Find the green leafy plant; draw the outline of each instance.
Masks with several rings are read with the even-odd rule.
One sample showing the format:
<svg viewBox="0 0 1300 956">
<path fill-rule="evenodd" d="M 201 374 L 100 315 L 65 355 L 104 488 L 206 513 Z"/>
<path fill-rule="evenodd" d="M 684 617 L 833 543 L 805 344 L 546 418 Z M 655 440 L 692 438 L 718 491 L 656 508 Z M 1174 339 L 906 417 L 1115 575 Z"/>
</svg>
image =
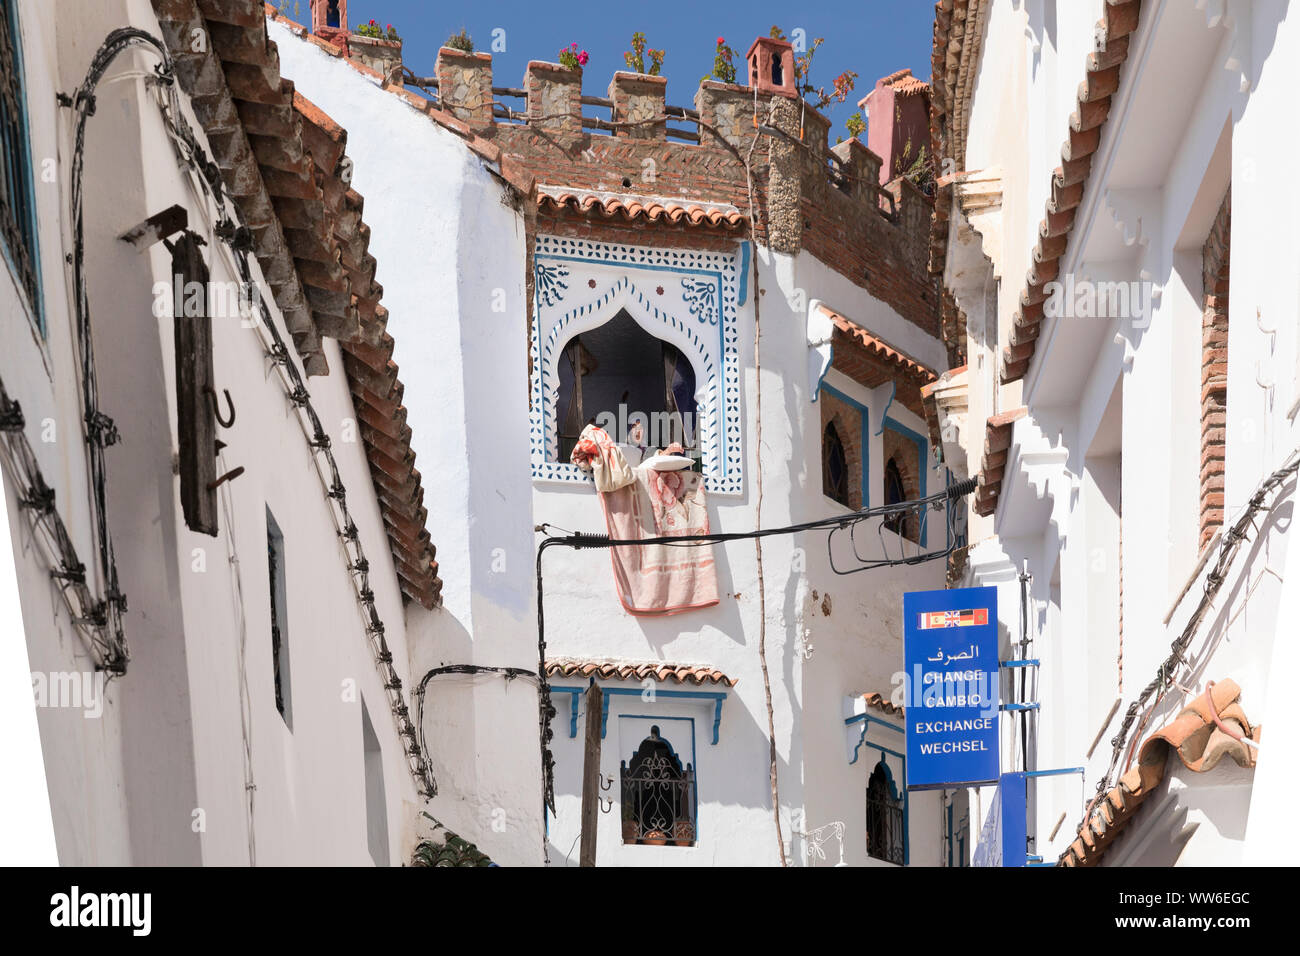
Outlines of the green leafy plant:
<svg viewBox="0 0 1300 956">
<path fill-rule="evenodd" d="M 736 72 L 734 64 L 735 51 L 725 43 L 725 37 L 719 36 L 716 41 L 713 69 L 711 73 L 703 77 L 701 82 L 713 79 L 725 83 L 734 84 L 736 80 Z"/>
<path fill-rule="evenodd" d="M 578 44 L 574 41 L 569 47 L 560 49 L 558 59 L 562 66 L 571 69 L 578 69 L 586 65 L 590 59 L 587 50 L 579 50 Z"/>
<path fill-rule="evenodd" d="M 413 851 L 410 865 L 414 867 L 489 867 L 494 865 L 488 856 L 472 844 L 448 829 L 445 841 L 440 844 L 428 839 L 422 840 Z M 422 815 L 434 822 L 434 830 L 447 829 L 426 812 L 422 811 Z"/>
<path fill-rule="evenodd" d="M 656 76 L 660 75 L 662 65 L 666 51 L 647 48 L 646 35 L 642 32 L 638 31 L 633 34 L 631 41 L 632 50 L 623 54 L 625 62 L 629 69 L 635 72 Z M 648 54 L 650 61 L 650 67 L 646 70 L 645 59 Z"/>
<path fill-rule="evenodd" d="M 371 19 L 368 23 L 359 25 L 352 31 L 356 35 L 380 39 L 385 39 L 396 42 L 400 42 L 400 37 L 392 24 L 387 24 L 386 28 L 381 28 L 375 19 Z"/>
<path fill-rule="evenodd" d="M 896 163 L 895 175 L 900 175 L 928 195 L 932 195 L 935 187 L 935 179 L 933 165 L 928 159 L 926 147 L 922 144 L 914 159 L 907 163 L 912 151 L 912 142 L 909 138 L 905 145 L 904 149 Z"/>
<path fill-rule="evenodd" d="M 856 138 L 866 131 L 866 124 L 862 116 L 860 110 L 849 116 L 846 121 L 846 128 L 852 138 Z"/>
<path fill-rule="evenodd" d="M 459 33 L 451 35 L 443 45 L 447 47 L 468 53 L 474 52 L 474 45 L 472 39 L 463 27 Z"/>
</svg>

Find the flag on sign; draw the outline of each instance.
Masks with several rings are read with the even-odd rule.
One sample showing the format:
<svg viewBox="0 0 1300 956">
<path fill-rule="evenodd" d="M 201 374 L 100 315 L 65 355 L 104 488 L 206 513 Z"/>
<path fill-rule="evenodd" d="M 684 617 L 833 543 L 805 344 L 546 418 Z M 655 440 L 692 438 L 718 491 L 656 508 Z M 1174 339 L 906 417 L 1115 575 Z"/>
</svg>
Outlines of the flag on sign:
<svg viewBox="0 0 1300 956">
<path fill-rule="evenodd" d="M 988 625 L 988 609 L 980 609 L 952 610 L 925 612 L 920 613 L 919 628 L 923 630 L 941 628 Z"/>
</svg>

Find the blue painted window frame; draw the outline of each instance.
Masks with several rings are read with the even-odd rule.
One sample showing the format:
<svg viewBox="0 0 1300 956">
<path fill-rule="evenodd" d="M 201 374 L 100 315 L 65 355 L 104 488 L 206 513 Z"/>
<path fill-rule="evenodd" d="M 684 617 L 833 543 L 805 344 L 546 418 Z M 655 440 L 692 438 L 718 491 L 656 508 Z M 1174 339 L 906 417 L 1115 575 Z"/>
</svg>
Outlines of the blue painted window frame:
<svg viewBox="0 0 1300 956">
<path fill-rule="evenodd" d="M 886 416 L 882 423 L 884 427 L 892 430 L 913 442 L 917 446 L 918 464 L 918 498 L 925 498 L 927 493 L 928 451 L 929 439 L 890 417 Z M 920 509 L 919 546 L 923 548 L 927 545 L 928 509 Z"/>
<path fill-rule="evenodd" d="M 861 451 L 861 510 L 870 507 L 870 433 L 869 429 L 870 417 L 868 406 L 823 381 L 818 392 L 831 395 L 841 402 L 855 409 L 860 414 L 860 428 L 859 443 Z"/>
<path fill-rule="evenodd" d="M 25 221 L 17 223 L 28 245 L 27 251 L 33 274 L 33 288 L 27 289 L 8 243 L 0 239 L 0 246 L 14 282 L 24 299 L 28 299 L 29 314 L 43 342 L 46 337 L 46 325 L 44 316 L 39 235 L 27 96 L 21 27 L 18 17 L 17 0 L 1 0 L 12 49 L 16 88 L 14 94 L 19 106 L 19 115 L 13 119 L 17 128 L 13 143 L 0 143 L 6 154 L 5 170 L 9 176 L 8 188 L 11 194 L 22 193 L 26 199 Z"/>
</svg>

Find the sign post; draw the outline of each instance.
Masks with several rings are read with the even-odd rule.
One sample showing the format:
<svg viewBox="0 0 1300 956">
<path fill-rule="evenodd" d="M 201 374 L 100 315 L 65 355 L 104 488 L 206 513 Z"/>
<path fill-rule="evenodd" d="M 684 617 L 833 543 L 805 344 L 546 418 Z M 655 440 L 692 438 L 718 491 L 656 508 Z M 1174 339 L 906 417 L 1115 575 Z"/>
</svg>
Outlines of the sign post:
<svg viewBox="0 0 1300 956">
<path fill-rule="evenodd" d="M 985 785 L 999 780 L 997 588 L 987 587 L 904 593 L 904 650 L 907 688 L 905 713 L 908 790 Z"/>
</svg>

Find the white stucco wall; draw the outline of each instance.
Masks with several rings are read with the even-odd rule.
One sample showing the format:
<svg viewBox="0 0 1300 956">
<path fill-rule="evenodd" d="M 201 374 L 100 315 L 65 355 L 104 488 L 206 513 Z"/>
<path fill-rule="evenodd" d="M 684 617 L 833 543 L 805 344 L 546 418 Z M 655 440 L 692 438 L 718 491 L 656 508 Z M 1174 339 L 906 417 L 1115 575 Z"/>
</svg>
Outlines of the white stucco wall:
<svg viewBox="0 0 1300 956">
<path fill-rule="evenodd" d="M 528 379 L 524 300 L 524 225 L 508 186 L 460 139 L 366 76 L 275 22 L 267 26 L 279 49 L 282 70 L 303 94 L 348 130 L 348 148 L 355 165 L 352 186 L 366 198 L 365 215 L 394 338 L 418 468 L 423 476 L 428 524 L 440 561 L 444 608 L 434 612 L 410 609 L 409 640 L 416 682 L 432 667 L 461 663 L 537 670 L 527 423 Z M 493 677 L 436 676 L 426 692 L 433 707 L 424 727 L 441 787 L 434 814 L 503 864 L 540 862 L 542 821 L 535 685 Z"/>
<path fill-rule="evenodd" d="M 707 743 L 711 705 L 615 696 L 602 753 L 602 773 L 618 778 L 619 761 L 631 759 L 634 745 L 614 754 L 616 714 L 649 714 L 694 717 L 699 799 L 699 843 L 691 848 L 622 845 L 618 810 L 602 818 L 598 861 L 603 864 L 668 865 L 773 865 L 778 859 L 770 796 L 766 708 L 757 645 L 760 618 L 754 543 L 747 540 L 715 546 L 721 602 L 715 607 L 662 618 L 632 617 L 620 608 L 604 552 L 551 549 L 545 559 L 548 655 L 706 663 L 737 679 L 724 704 L 718 745 Z M 828 566 L 824 531 L 763 539 L 763 567 L 766 590 L 766 647 L 776 736 L 783 835 L 791 864 L 806 864 L 804 834 L 837 821 L 845 823 L 845 861 L 865 864 L 865 786 L 874 758 L 850 765 L 845 746 L 843 697 L 870 691 L 889 693 L 891 675 L 901 668 L 901 591 L 943 586 L 943 563 L 839 577 Z M 758 280 L 747 277 L 748 294 L 739 311 L 745 481 L 741 496 L 710 495 L 711 530 L 742 531 L 755 528 L 756 474 L 762 471 L 764 528 L 843 513 L 844 509 L 821 493 L 821 409 L 811 401 L 806 323 L 808 305 L 818 298 L 922 360 L 942 366 L 942 346 L 805 253 L 792 260 L 760 249 Z M 552 862 L 576 865 L 584 717 L 579 718 L 576 738 L 568 738 L 568 695 L 557 697 L 557 815 L 549 830 Z M 535 519 L 573 530 L 604 530 L 604 517 L 591 487 L 535 484 Z M 940 859 L 938 794 L 911 795 L 911 863 L 934 866 Z M 826 381 L 866 405 L 871 413 L 871 499 L 881 501 L 883 450 L 877 429 L 888 399 L 888 388 L 868 391 L 832 369 Z M 755 284 L 762 325 L 763 445 L 757 454 L 754 342 Z M 925 423 L 894 402 L 887 415 L 924 435 Z M 658 690 L 721 690 L 665 683 Z M 832 839 L 825 864 L 838 862 L 838 846 Z M 930 474 L 930 492 L 942 487 L 942 478 Z M 853 561 L 848 552 L 839 556 L 841 567 Z"/>
<path fill-rule="evenodd" d="M 415 841 L 415 789 L 369 648 L 342 551 L 305 437 L 253 331 L 229 316 L 213 318 L 215 380 L 232 394 L 237 423 L 221 433 L 226 467 L 245 466 L 244 475 L 222 487 L 221 535 L 215 539 L 186 530 L 171 465 L 175 440 L 172 319 L 154 316 L 153 283 L 169 281 L 170 259 L 160 245 L 142 253 L 115 238 L 173 202 L 188 209 L 190 227 L 205 235 L 213 282 L 231 282 L 235 272 L 211 234 L 215 218 L 178 170 L 155 105 L 139 79 L 157 58 L 142 52 L 122 56 L 98 91 L 99 111 L 89 124 L 85 181 L 87 272 L 102 408 L 115 419 L 123 439 L 108 451 L 108 508 L 121 582 L 130 602 L 125 624 L 133 658 L 126 676 L 109 684 L 100 717 L 67 707 L 37 709 L 59 861 L 66 864 L 248 863 L 251 826 L 258 863 L 369 864 L 359 699 L 365 697 L 382 748 L 390 861 L 401 862 Z M 53 182 L 36 181 L 48 338 L 34 341 L 12 285 L 0 290 L 5 315 L 2 369 L 7 388 L 24 405 L 28 433 L 82 560 L 93 563 L 72 320 L 60 238 L 68 201 L 68 126 L 56 121 L 54 91 L 75 88 L 93 51 L 112 28 L 129 23 L 158 34 L 148 0 L 79 9 L 22 4 L 33 158 L 57 157 Z M 307 384 L 331 440 L 351 509 L 372 567 L 370 580 L 399 673 L 410 687 L 402 602 L 337 348 L 327 343 L 332 372 Z M 85 672 L 90 666 L 37 556 L 14 522 L 14 556 L 30 665 L 33 672 Z M 293 731 L 276 711 L 272 682 L 264 514 L 269 505 L 285 537 Z M 246 783 L 257 787 L 250 821 Z M 240 663 L 248 676 L 245 696 L 240 692 Z M 262 298 L 272 299 L 253 263 Z"/>
<path fill-rule="evenodd" d="M 1150 321 L 1066 319 L 1045 326 L 1024 391 L 1031 415 L 1016 425 L 993 532 L 972 553 L 970 583 L 992 583 L 1024 567 L 1031 573 L 1035 653 L 1040 660 L 1037 768 L 1085 767 L 1083 788 L 1076 775 L 1039 781 L 1036 813 L 1037 851 L 1050 862 L 1073 840 L 1085 800 L 1106 769 L 1124 709 L 1157 671 L 1204 589 L 1205 571 L 1195 576 L 1199 450 L 1200 248 L 1229 181 L 1232 199 L 1226 521 L 1232 522 L 1258 483 L 1297 443 L 1294 423 L 1297 285 L 1289 279 L 1297 241 L 1293 229 L 1295 196 L 1279 197 L 1253 164 L 1294 146 L 1295 131 L 1275 121 L 1295 85 L 1297 32 L 1281 3 L 1262 3 L 1224 20 L 1176 3 L 1144 8 L 1061 270 L 1083 278 L 1151 281 L 1156 287 Z M 1242 706 L 1253 723 L 1262 719 L 1279 673 L 1271 664 L 1287 561 L 1293 485 L 1287 486 L 1241 550 L 1191 647 L 1190 661 L 1169 690 L 1137 736 L 1147 738 L 1211 681 L 1233 678 L 1242 688 Z M 1106 857 L 1107 865 L 1229 865 L 1266 856 L 1267 825 L 1254 823 L 1253 806 L 1269 807 L 1294 781 L 1275 756 L 1269 777 L 1227 762 L 1209 773 L 1192 773 L 1172 759 L 1168 778 Z M 1059 95 L 1082 79 L 1084 49 L 1066 55 L 1091 37 L 1091 19 L 1072 13 L 1060 22 L 1061 69 L 1054 92 L 1051 72 L 1030 80 L 1029 126 L 1064 129 Z M 987 45 L 975 108 L 996 117 L 1018 99 Z M 1034 193 L 1033 162 L 1027 183 L 1004 176 L 1004 214 L 1016 193 Z M 1029 253 L 1004 216 L 1003 249 Z M 1018 630 L 1019 599 L 999 605 L 1007 628 Z M 1123 568 L 1122 639 L 1115 614 L 1120 560 Z M 1185 847 L 1174 822 L 1198 825 Z M 1031 138 L 1027 152 L 1056 164 L 1055 147 L 1044 155 Z M 1008 20 L 1000 44 L 1019 42 Z M 1004 756 L 1004 770 L 1019 769 L 1019 755 Z M 1119 494 L 1109 492 L 1120 461 Z M 1123 704 L 1107 722 L 1117 695 Z"/>
</svg>

